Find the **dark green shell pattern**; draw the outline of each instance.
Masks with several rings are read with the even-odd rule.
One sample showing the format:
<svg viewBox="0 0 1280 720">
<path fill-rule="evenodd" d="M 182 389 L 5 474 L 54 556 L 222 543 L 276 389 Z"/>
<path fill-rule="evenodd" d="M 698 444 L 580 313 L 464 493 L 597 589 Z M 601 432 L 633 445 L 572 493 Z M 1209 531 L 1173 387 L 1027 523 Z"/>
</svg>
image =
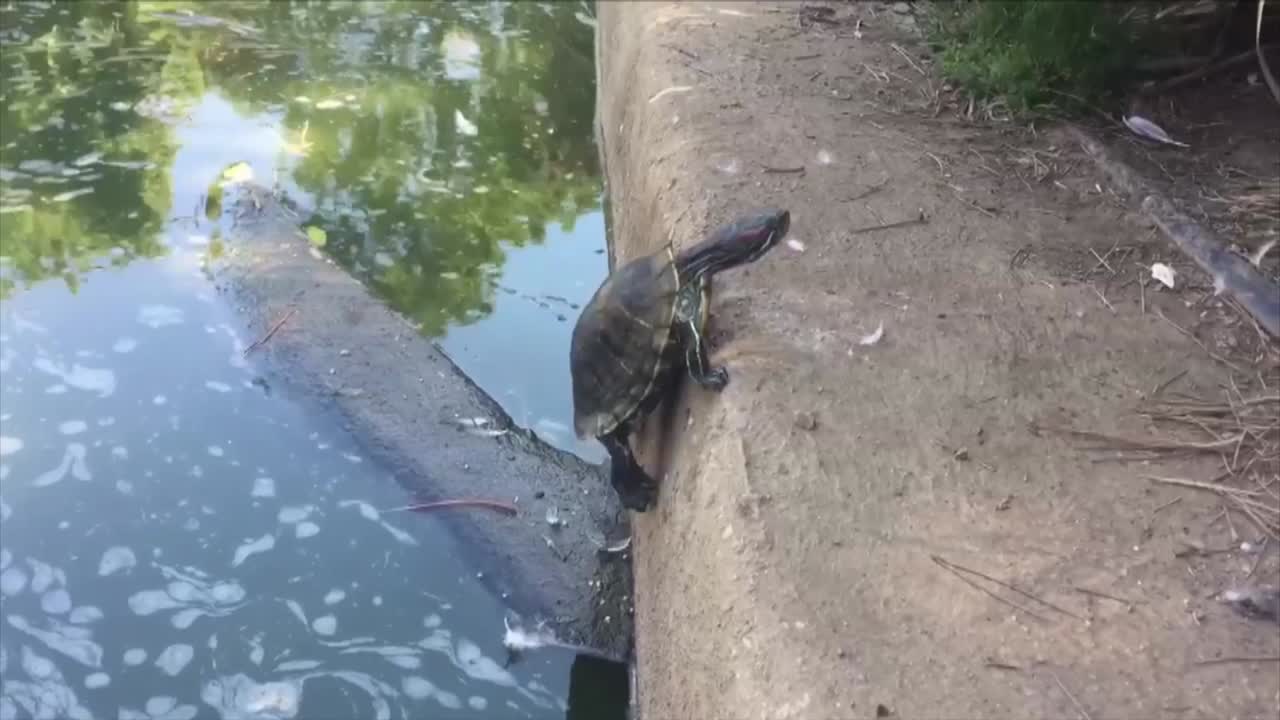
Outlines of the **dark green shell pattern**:
<svg viewBox="0 0 1280 720">
<path fill-rule="evenodd" d="M 676 338 L 672 327 L 680 281 L 672 248 L 668 246 L 658 252 L 629 262 L 607 277 L 583 310 L 572 336 L 570 353 L 575 429 L 579 437 L 594 437 L 609 433 L 633 415 L 654 391 L 658 382 L 680 356 L 671 350 Z"/>
</svg>

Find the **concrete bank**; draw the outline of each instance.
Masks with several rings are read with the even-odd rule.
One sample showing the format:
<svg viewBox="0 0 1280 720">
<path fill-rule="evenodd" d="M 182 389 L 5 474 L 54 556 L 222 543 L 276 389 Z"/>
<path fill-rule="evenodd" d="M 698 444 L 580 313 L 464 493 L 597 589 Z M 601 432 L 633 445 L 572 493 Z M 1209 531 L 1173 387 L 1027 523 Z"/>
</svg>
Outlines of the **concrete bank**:
<svg viewBox="0 0 1280 720">
<path fill-rule="evenodd" d="M 1231 544 L 1214 498 L 1147 483 L 1140 473 L 1195 474 L 1192 465 L 1163 468 L 1094 463 L 1064 438 L 1039 429 L 1051 423 L 1138 436 L 1147 426 L 1130 412 L 1132 402 L 1170 376 L 1188 393 L 1213 392 L 1222 370 L 1156 311 L 1183 325 L 1194 319 L 1181 298 L 1135 284 L 1111 288 L 1101 303 L 1094 287 L 1072 280 L 1066 261 L 1144 234 L 1130 214 L 1087 193 L 1104 178 L 1064 175 L 1062 194 L 987 168 L 983 154 L 1000 144 L 974 126 L 938 117 L 916 39 L 884 3 L 598 3 L 599 123 L 611 204 L 612 254 L 621 263 L 673 241 L 683 247 L 744 210 L 768 205 L 792 210 L 794 246 L 779 248 L 753 266 L 717 276 L 709 342 L 732 376 L 723 394 L 711 395 L 685 384 L 666 423 L 652 422 L 639 439 L 637 457 L 663 480 L 656 508 L 634 517 L 637 676 L 640 720 L 687 718 L 1265 717 L 1280 705 L 1280 676 L 1268 662 L 1202 663 L 1206 658 L 1277 656 L 1275 628 L 1239 617 L 1210 597 L 1242 576 L 1239 557 L 1180 554 L 1187 541 L 1211 548 Z M 1021 596 L 983 577 L 1017 585 Z"/>
<path fill-rule="evenodd" d="M 514 500 L 520 512 L 514 518 L 481 509 L 442 510 L 431 517 L 446 523 L 472 555 L 468 560 L 529 624 L 545 619 L 562 639 L 590 645 L 621 659 L 628 655 L 630 640 L 630 570 L 624 557 L 600 554 L 601 543 L 626 537 L 625 519 L 598 468 L 555 449 L 511 425 L 499 406 L 465 378 L 436 347 L 347 273 L 315 251 L 301 231 L 295 214 L 258 185 L 239 185 L 229 189 L 224 218 L 236 218 L 226 253 L 211 269 L 218 286 L 245 315 L 249 336 L 260 339 L 289 312 L 288 320 L 254 353 L 272 392 L 284 393 L 320 413 L 333 414 L 364 447 L 366 454 L 406 490 L 406 501 L 458 498 Z M 466 433 L 455 420 L 485 416 L 510 432 L 497 438 Z M 546 523 L 546 510 L 554 504 L 566 524 L 555 530 Z"/>
</svg>

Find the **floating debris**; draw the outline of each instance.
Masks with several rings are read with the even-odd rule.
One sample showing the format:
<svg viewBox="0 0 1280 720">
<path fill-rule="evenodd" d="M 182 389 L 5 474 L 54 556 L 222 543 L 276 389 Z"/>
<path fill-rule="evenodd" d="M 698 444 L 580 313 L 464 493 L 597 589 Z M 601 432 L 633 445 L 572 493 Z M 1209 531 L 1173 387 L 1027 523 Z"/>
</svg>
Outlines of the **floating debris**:
<svg viewBox="0 0 1280 720">
<path fill-rule="evenodd" d="M 553 528 L 559 528 L 564 526 L 564 522 L 559 515 L 558 509 L 554 504 L 547 509 L 545 517 L 547 524 Z"/>
</svg>

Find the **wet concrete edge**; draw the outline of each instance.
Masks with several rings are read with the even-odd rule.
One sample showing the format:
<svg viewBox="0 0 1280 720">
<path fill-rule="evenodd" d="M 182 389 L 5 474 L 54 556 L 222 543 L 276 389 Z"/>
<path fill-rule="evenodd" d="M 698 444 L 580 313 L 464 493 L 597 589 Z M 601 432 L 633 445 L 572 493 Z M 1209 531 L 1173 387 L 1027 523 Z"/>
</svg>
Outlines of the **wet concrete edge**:
<svg viewBox="0 0 1280 720">
<path fill-rule="evenodd" d="M 484 498 L 515 502 L 520 511 L 515 518 L 480 509 L 438 511 L 428 518 L 409 513 L 393 519 L 398 524 L 443 521 L 486 584 L 529 623 L 545 619 L 563 640 L 589 645 L 617 658 L 629 658 L 632 642 L 630 553 L 605 555 L 598 544 L 627 537 L 626 520 L 599 467 L 545 444 L 529 431 L 514 427 L 509 416 L 468 378 L 431 341 L 336 264 L 314 251 L 298 225 L 301 214 L 260 186 L 243 185 L 228 190 L 223 219 L 230 227 L 226 254 L 208 267 L 218 289 L 242 315 L 247 338 L 260 339 L 286 314 L 290 315 L 271 339 L 252 351 L 251 362 L 272 388 L 313 413 L 333 417 L 361 445 L 365 455 L 406 490 L 406 499 Z M 497 438 L 468 434 L 451 421 L 458 417 L 486 416 L 509 433 Z M 565 524 L 553 529 L 546 521 L 546 510 L 554 504 Z"/>
</svg>

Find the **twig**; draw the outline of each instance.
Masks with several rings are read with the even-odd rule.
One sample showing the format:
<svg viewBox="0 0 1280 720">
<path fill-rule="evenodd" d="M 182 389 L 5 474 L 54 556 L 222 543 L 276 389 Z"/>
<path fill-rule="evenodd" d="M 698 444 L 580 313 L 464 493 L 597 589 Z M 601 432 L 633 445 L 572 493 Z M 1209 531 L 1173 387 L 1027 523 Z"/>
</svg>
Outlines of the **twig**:
<svg viewBox="0 0 1280 720">
<path fill-rule="evenodd" d="M 774 167 L 766 165 L 762 167 L 764 173 L 781 174 L 787 174 L 804 173 L 806 170 L 805 166 L 789 167 Z"/>
<path fill-rule="evenodd" d="M 1236 372 L 1243 374 L 1243 370 L 1228 360 L 1212 351 L 1201 341 L 1191 333 L 1170 319 L 1157 307 L 1156 314 L 1159 316 L 1182 334 L 1190 339 L 1194 342 L 1207 354 L 1213 359 L 1221 363 Z"/>
<path fill-rule="evenodd" d="M 1137 600 L 1139 601 L 1125 599 L 1087 588 L 1077 586 L 1073 588 L 1078 592 L 1089 595 L 1111 600 L 1123 604 L 1129 605 L 1142 604 L 1146 604 L 1145 601 Z"/>
<path fill-rule="evenodd" d="M 1273 74 L 1263 51 L 1260 39 L 1264 9 L 1267 0 L 1259 0 L 1258 4 L 1255 37 L 1255 47 L 1261 69 L 1267 84 L 1276 102 L 1280 104 L 1280 86 Z"/>
<path fill-rule="evenodd" d="M 1180 478 L 1175 478 L 1147 475 L 1146 478 L 1156 483 L 1199 489 L 1217 493 L 1221 495 L 1258 495 L 1259 493 L 1229 486 L 1219 485 L 1198 481 Z"/>
<path fill-rule="evenodd" d="M 1097 288 L 1090 284 L 1090 287 L 1095 293 L 1106 307 L 1109 309 L 1112 314 L 1116 314 L 1116 311 L 1114 307 L 1107 299 Z"/>
<path fill-rule="evenodd" d="M 243 356 L 247 356 L 252 350 L 266 343 L 295 312 L 297 308 L 289 308 L 289 311 L 274 324 L 265 335 L 248 346 L 243 352 Z"/>
<path fill-rule="evenodd" d="M 869 232 L 888 229 L 917 224 L 924 224 L 928 222 L 923 213 L 915 218 L 907 220 L 898 221 L 890 223 L 858 228 L 850 231 L 850 235 L 854 235 Z"/>
<path fill-rule="evenodd" d="M 890 43 L 890 47 L 904 57 L 911 66 L 924 77 L 928 77 L 927 73 L 914 61 L 908 53 L 895 43 Z"/>
<path fill-rule="evenodd" d="M 514 505 L 499 501 L 479 499 L 454 499 L 412 504 L 383 510 L 381 512 L 403 511 L 428 512 L 432 510 L 465 507 L 479 507 L 494 510 L 513 517 L 519 513 Z"/>
<path fill-rule="evenodd" d="M 1145 289 L 1145 281 L 1140 270 L 1138 272 L 1138 282 L 1140 289 L 1140 296 L 1141 312 L 1144 316 L 1146 312 Z"/>
<path fill-rule="evenodd" d="M 854 196 L 848 199 L 849 202 L 852 202 L 863 199 L 885 188 L 888 184 L 888 180 L 885 181 L 873 186 Z"/>
<path fill-rule="evenodd" d="M 1090 253 L 1098 260 L 1100 265 L 1104 266 L 1110 272 L 1114 275 L 1115 271 L 1107 262 L 1106 258 L 1099 255 L 1093 248 L 1089 248 Z M 1111 254 L 1109 250 L 1108 256 Z"/>
<path fill-rule="evenodd" d="M 1080 714 L 1083 720 L 1091 720 L 1091 717 L 1078 700 L 1070 692 L 1062 682 L 1056 673 L 1051 670 L 1049 672 L 1059 687 L 1072 703 Z"/>
<path fill-rule="evenodd" d="M 937 564 L 951 571 L 959 576 L 958 571 L 967 572 L 1004 587 L 1065 615 L 1084 621 L 1081 616 L 1063 609 L 1021 589 L 978 571 L 952 563 L 936 555 L 931 555 L 932 560 Z M 975 584 L 970 583 L 992 596 L 1027 612 L 1029 611 L 986 590 Z M 1030 613 L 1043 620 L 1045 618 Z"/>
<path fill-rule="evenodd" d="M 1159 506 L 1152 511 L 1152 516 L 1153 516 L 1166 509 L 1182 501 L 1183 498 L 1181 496 Z"/>
<path fill-rule="evenodd" d="M 1280 662 L 1280 655 L 1275 656 L 1238 656 L 1218 658 L 1193 662 L 1193 665 L 1202 666 L 1230 663 L 1276 662 Z"/>
</svg>

